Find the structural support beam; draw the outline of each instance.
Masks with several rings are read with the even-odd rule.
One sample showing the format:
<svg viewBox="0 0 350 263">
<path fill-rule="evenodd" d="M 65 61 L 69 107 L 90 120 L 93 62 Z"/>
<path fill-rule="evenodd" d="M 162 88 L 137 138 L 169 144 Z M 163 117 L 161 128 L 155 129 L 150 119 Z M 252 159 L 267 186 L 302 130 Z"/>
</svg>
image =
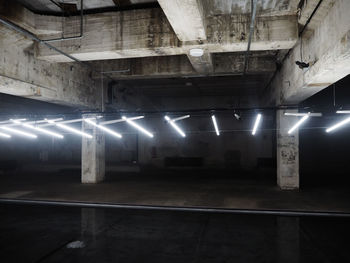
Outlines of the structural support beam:
<svg viewBox="0 0 350 263">
<path fill-rule="evenodd" d="M 277 136 L 277 183 L 279 187 L 283 190 L 294 190 L 299 189 L 299 134 L 297 130 L 292 134 L 288 134 L 288 130 L 298 121 L 298 117 L 284 116 L 285 110 L 277 110 L 276 116 Z M 296 113 L 298 112 L 294 111 Z"/>
<path fill-rule="evenodd" d="M 206 32 L 206 22 L 205 18 L 204 9 L 202 5 L 202 1 L 194 0 L 187 0 L 183 1 L 179 0 L 158 0 L 158 1 L 164 12 L 168 20 L 177 36 L 179 40 L 183 42 L 192 41 L 197 41 L 200 43 L 207 39 Z M 194 70 L 200 74 L 208 74 L 213 72 L 213 65 L 211 53 L 206 50 L 202 57 L 193 57 L 187 53 L 188 58 L 194 69 Z"/>
<path fill-rule="evenodd" d="M 303 36 L 296 47 L 292 50 L 282 66 L 281 70 L 277 73 L 270 86 L 270 94 L 275 94 L 276 104 L 291 104 L 300 102 L 350 74 L 350 17 L 348 13 L 350 9 L 350 1 L 344 0 L 339 0 L 328 10 L 328 14 L 322 17 L 321 22 L 314 28 L 314 32 L 309 36 Z M 302 60 L 310 64 L 310 68 L 300 69 L 294 62 Z M 329 0 L 324 0 L 321 4 L 329 4 Z M 316 12 L 315 19 L 319 16 Z"/>
<path fill-rule="evenodd" d="M 182 42 L 199 40 L 206 40 L 205 21 L 203 11 L 204 13 L 203 7 L 201 1 L 195 0 L 158 0 L 159 3 L 172 27 L 178 38 Z"/>
<path fill-rule="evenodd" d="M 86 68 L 76 63 L 62 64 L 50 63 L 36 59 L 31 51 L 33 45 L 33 41 L 27 39 L 13 30 L 9 29 L 0 24 L 0 60 L 4 66 L 0 67 L 0 92 L 6 94 L 18 96 L 75 107 L 95 109 L 100 107 L 101 99 L 100 90 L 95 86 L 99 87 L 91 77 L 90 71 Z"/>
<path fill-rule="evenodd" d="M 0 17 L 7 19 L 24 29 L 29 31 L 37 35 L 58 34 L 62 34 L 62 27 L 57 27 L 60 23 L 62 26 L 62 17 L 52 16 L 37 15 L 27 9 L 18 3 L 14 1 L 9 2 L 5 0 L 0 0 Z"/>
<path fill-rule="evenodd" d="M 93 60 L 113 59 L 171 55 L 187 55 L 191 48 L 202 48 L 208 53 L 233 52 L 242 52 L 246 50 L 250 19 L 250 15 L 218 15 L 206 17 L 204 22 L 207 29 L 207 39 L 181 42 L 176 35 L 163 12 L 160 8 L 136 10 L 84 15 L 84 38 L 80 39 L 63 41 L 52 44 L 64 52 L 84 61 Z M 251 47 L 251 51 L 288 49 L 294 46 L 296 42 L 298 29 L 296 16 L 262 16 L 257 18 Z M 38 58 L 52 62 L 72 62 L 70 59 L 40 44 L 35 44 L 35 53 Z M 76 26 L 79 22 L 79 17 L 64 17 L 65 36 L 77 35 Z M 53 18 L 46 16 L 49 22 L 48 31 L 53 32 L 59 32 L 62 28 L 62 21 L 57 21 Z M 7 16 L 3 14 L 5 18 L 20 25 L 25 24 L 20 15 Z M 42 24 L 37 21 L 42 16 L 34 15 L 32 26 L 34 34 L 38 29 L 38 24 L 43 31 Z M 44 40 L 62 35 L 60 33 L 40 35 Z"/>
<path fill-rule="evenodd" d="M 208 68 L 208 71 L 202 71 L 200 72 L 195 70 L 185 55 L 152 57 L 99 61 L 94 63 L 97 68 L 103 68 L 104 72 L 115 79 L 129 79 L 179 77 L 192 77 L 204 74 L 207 75 L 214 76 L 235 75 L 242 74 L 244 67 L 244 54 L 228 53 L 220 53 L 218 54 L 212 54 L 211 58 L 213 62 L 213 68 Z M 249 58 L 247 74 L 257 74 L 272 73 L 276 71 L 275 54 L 268 52 L 259 52 Z M 93 73 L 93 78 L 97 79 L 101 79 L 101 74 Z"/>
<path fill-rule="evenodd" d="M 321 4 L 318 8 L 316 7 L 320 4 L 320 0 L 310 0 L 306 1 L 301 1 L 300 3 L 299 10 L 298 23 L 303 26 L 305 26 L 309 20 L 309 23 L 306 30 L 308 32 L 307 35 L 310 35 L 317 27 L 322 21 L 324 17 L 328 14 L 328 12 L 332 7 L 337 0 L 323 0 Z M 315 14 L 314 11 L 317 8 L 317 11 Z M 312 18 L 311 19 L 312 14 L 314 14 Z"/>
<path fill-rule="evenodd" d="M 188 55 L 188 58 L 194 69 L 197 73 L 201 74 L 208 75 L 214 72 L 214 68 L 213 63 L 212 54 L 206 52 L 200 57 L 194 57 L 190 55 Z"/>
<path fill-rule="evenodd" d="M 82 183 L 97 183 L 103 181 L 105 177 L 105 136 L 103 132 L 95 126 L 94 126 L 83 121 L 82 125 L 83 131 L 93 136 L 92 140 L 83 136 L 82 141 L 82 172 L 81 179 Z M 85 114 L 82 118 L 93 118 L 98 117 L 94 114 Z"/>
</svg>

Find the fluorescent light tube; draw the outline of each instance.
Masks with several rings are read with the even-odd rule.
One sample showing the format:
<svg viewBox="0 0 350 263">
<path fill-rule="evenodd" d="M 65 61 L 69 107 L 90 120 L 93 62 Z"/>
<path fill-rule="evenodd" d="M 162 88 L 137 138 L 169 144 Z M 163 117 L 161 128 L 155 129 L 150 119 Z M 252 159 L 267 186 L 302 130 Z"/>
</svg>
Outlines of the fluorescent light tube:
<svg viewBox="0 0 350 263">
<path fill-rule="evenodd" d="M 167 116 L 164 117 L 165 119 L 182 137 L 186 137 L 186 134 L 181 130 L 179 126 L 176 125 L 174 121 Z"/>
<path fill-rule="evenodd" d="M 145 134 L 150 137 L 153 138 L 154 136 L 153 134 L 142 127 L 136 123 L 132 120 L 127 118 L 128 117 L 123 116 L 122 119 L 123 119 L 129 124 L 132 126 Z"/>
<path fill-rule="evenodd" d="M 3 133 L 0 132 L 0 137 L 9 138 L 11 138 L 11 136 L 7 134 Z"/>
<path fill-rule="evenodd" d="M 84 119 L 84 121 L 104 131 L 116 137 L 121 138 L 122 138 L 122 135 L 118 133 L 113 131 L 113 130 L 107 128 L 94 122 L 93 120 L 89 119 Z"/>
<path fill-rule="evenodd" d="M 348 118 L 347 118 L 344 120 L 332 126 L 326 130 L 327 133 L 331 132 L 336 129 L 340 128 L 340 127 L 345 125 L 350 122 L 350 117 Z"/>
<path fill-rule="evenodd" d="M 262 115 L 260 114 L 258 114 L 256 118 L 252 132 L 252 135 L 255 135 L 261 121 Z"/>
<path fill-rule="evenodd" d="M 60 134 L 47 130 L 42 128 L 36 127 L 30 124 L 20 122 L 19 120 L 11 120 L 15 123 L 23 126 L 27 128 L 35 130 L 45 134 L 52 135 L 50 136 L 56 137 L 62 139 L 64 138 L 64 136 Z"/>
<path fill-rule="evenodd" d="M 115 119 L 117 120 L 112 120 L 101 122 L 100 121 L 100 125 L 106 125 L 115 123 L 124 122 L 125 122 L 125 119 Z M 135 116 L 137 117 L 127 118 L 130 120 L 135 120 L 144 118 L 144 116 Z"/>
<path fill-rule="evenodd" d="M 322 117 L 322 113 L 284 113 L 285 116 L 295 116 L 300 117 L 308 115 L 311 117 Z"/>
<path fill-rule="evenodd" d="M 217 123 L 216 119 L 214 115 L 211 116 L 213 123 L 217 136 L 221 135 L 220 134 Z"/>
<path fill-rule="evenodd" d="M 340 114 L 350 114 L 350 110 L 339 110 L 335 113 Z"/>
<path fill-rule="evenodd" d="M 7 127 L 3 127 L 5 126 L 1 127 L 0 128 L 7 131 L 11 133 L 16 133 L 14 134 L 20 135 L 31 138 L 35 139 L 38 137 L 34 134 L 33 134 L 25 132 L 15 129 Z"/>
<path fill-rule="evenodd" d="M 302 117 L 308 115 L 308 113 L 289 113 L 287 112 L 283 114 L 286 116 L 293 116 Z"/>
<path fill-rule="evenodd" d="M 85 133 L 81 131 L 70 127 L 64 124 L 54 122 L 53 120 L 47 120 L 49 123 L 54 124 L 58 127 L 71 132 L 84 137 L 91 138 L 89 139 L 93 138 L 93 136 L 89 134 Z"/>
<path fill-rule="evenodd" d="M 190 115 L 185 115 L 177 118 L 171 119 L 175 122 L 191 117 L 190 116 Z"/>
<path fill-rule="evenodd" d="M 291 134 L 292 133 L 302 124 L 311 116 L 307 115 L 303 116 L 288 132 L 288 134 Z"/>
</svg>

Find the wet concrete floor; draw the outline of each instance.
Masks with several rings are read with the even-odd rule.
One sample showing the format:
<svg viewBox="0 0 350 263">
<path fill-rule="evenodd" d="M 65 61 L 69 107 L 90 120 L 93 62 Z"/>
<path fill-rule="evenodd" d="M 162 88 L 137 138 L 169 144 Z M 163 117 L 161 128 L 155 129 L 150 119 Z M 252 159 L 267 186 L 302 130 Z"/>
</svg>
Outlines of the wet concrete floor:
<svg viewBox="0 0 350 263">
<path fill-rule="evenodd" d="M 46 206 L 38 205 L 10 205 L 0 204 L 0 262 L 149 262 L 284 262 L 350 262 L 350 255 L 348 251 L 348 238 L 350 234 L 350 218 L 308 217 L 293 217 L 258 215 L 242 215 L 210 213 L 166 211 L 112 209 Z"/>
<path fill-rule="evenodd" d="M 251 179 L 244 179 L 244 173 L 239 180 L 226 175 L 214 174 L 206 174 L 202 172 L 193 172 L 187 173 L 178 171 L 170 173 L 118 173 L 110 175 L 105 182 L 94 184 L 80 184 L 80 172 L 71 173 L 64 171 L 60 173 L 36 173 L 10 174 L 0 176 L 0 199 L 4 198 L 36 200 L 65 201 L 119 204 L 164 206 L 197 207 L 207 207 L 233 209 L 257 209 L 282 210 L 350 212 L 350 193 L 347 186 L 334 188 L 329 186 L 303 189 L 299 191 L 281 191 L 274 181 L 259 180 L 259 178 Z"/>
</svg>

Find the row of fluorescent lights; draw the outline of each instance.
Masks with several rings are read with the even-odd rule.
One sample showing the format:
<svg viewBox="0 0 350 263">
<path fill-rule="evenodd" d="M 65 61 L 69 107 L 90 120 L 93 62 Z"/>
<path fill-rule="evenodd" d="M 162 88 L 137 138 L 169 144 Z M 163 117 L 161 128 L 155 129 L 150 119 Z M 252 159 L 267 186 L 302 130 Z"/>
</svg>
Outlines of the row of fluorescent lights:
<svg viewBox="0 0 350 263">
<path fill-rule="evenodd" d="M 291 134 L 297 129 L 307 120 L 311 117 L 320 117 L 323 115 L 320 113 L 312 113 L 308 112 L 310 113 L 285 113 L 286 116 L 293 116 L 302 117 L 296 124 L 292 126 L 288 132 L 288 134 Z M 328 133 L 332 132 L 337 129 L 341 127 L 346 125 L 346 124 L 350 123 L 350 117 L 347 118 L 341 121 L 326 129 L 327 134 Z M 335 113 L 339 114 L 350 114 L 350 111 L 344 111 L 340 110 Z"/>
<path fill-rule="evenodd" d="M 15 134 L 23 136 L 29 138 L 36 139 L 37 135 L 32 133 L 26 132 L 12 127 L 15 126 L 22 126 L 29 129 L 48 135 L 52 136 L 56 138 L 63 139 L 64 137 L 63 135 L 49 130 L 41 127 L 44 126 L 54 125 L 62 129 L 73 133 L 90 139 L 94 137 L 90 134 L 86 133 L 65 124 L 68 123 L 79 122 L 84 121 L 118 138 L 122 138 L 121 134 L 110 129 L 93 121 L 94 118 L 87 118 L 85 119 L 78 119 L 66 121 L 61 121 L 63 119 L 59 119 L 51 120 L 47 119 L 36 122 L 26 122 L 25 123 L 26 119 L 10 119 L 10 124 L 6 124 L 0 127 L 3 131 L 10 133 L 10 134 L 0 132 L 0 137 L 7 138 L 11 138 L 11 134 Z M 105 122 L 109 124 L 124 121 L 148 135 L 148 136 L 153 137 L 153 134 L 149 132 L 133 121 L 135 119 L 139 119 L 144 117 L 140 116 L 132 118 L 127 118 L 123 116 L 120 120 L 109 121 Z M 40 127 L 31 125 L 35 123 L 39 124 L 47 122 Z M 56 122 L 60 121 L 62 122 Z"/>
<path fill-rule="evenodd" d="M 11 133 L 34 139 L 37 138 L 37 135 L 14 128 L 12 126 L 21 126 L 35 131 L 41 133 L 52 136 L 56 138 L 63 139 L 64 137 L 63 135 L 44 128 L 42 127 L 53 125 L 59 128 L 84 137 L 91 139 L 92 135 L 81 131 L 65 124 L 83 121 L 100 129 L 109 134 L 114 136 L 118 138 L 122 138 L 121 134 L 104 126 L 106 125 L 124 121 L 136 129 L 140 131 L 153 139 L 154 135 L 133 120 L 144 118 L 144 116 L 140 116 L 129 118 L 123 116 L 122 119 L 106 121 L 100 123 L 96 123 L 96 118 L 89 118 L 79 119 L 64 121 L 60 118 L 51 120 L 47 119 L 34 122 L 27 122 L 26 119 L 12 119 L 4 123 L 10 122 L 0 127 L 3 130 L 11 134 Z M 186 119 L 190 117 L 190 115 L 185 115 L 180 117 L 172 119 L 168 116 L 164 117 L 167 122 L 171 125 L 171 127 L 183 137 L 187 137 L 185 133 L 175 122 Z M 255 135 L 262 117 L 262 115 L 258 113 L 252 132 L 253 135 Z M 217 137 L 220 133 L 217 121 L 215 115 L 212 115 L 211 117 Z M 0 132 L 0 137 L 11 138 L 9 134 Z M 35 126 L 32 124 L 40 124 Z"/>
<path fill-rule="evenodd" d="M 63 139 L 65 136 L 47 129 L 42 128 L 43 126 L 54 125 L 62 129 L 90 139 L 92 138 L 92 135 L 66 125 L 66 123 L 70 123 L 83 121 L 100 129 L 109 134 L 118 138 L 122 138 L 121 134 L 104 126 L 106 125 L 124 121 L 136 129 L 150 137 L 153 138 L 153 134 L 134 121 L 135 120 L 144 118 L 144 116 L 140 116 L 129 118 L 123 116 L 122 119 L 106 121 L 100 123 L 96 123 L 96 118 L 91 118 L 79 119 L 64 121 L 60 118 L 60 119 L 49 120 L 47 119 L 35 122 L 25 122 L 27 119 L 11 119 L 12 125 L 6 125 L 0 126 L 1 129 L 9 133 L 12 133 L 35 139 L 37 135 L 13 128 L 12 126 L 16 126 L 20 125 L 24 127 L 56 138 Z M 308 119 L 311 117 L 321 117 L 322 113 L 285 113 L 286 116 L 291 116 L 302 117 L 298 122 L 289 129 L 288 134 L 292 134 L 296 130 Z M 174 130 L 179 133 L 182 137 L 186 137 L 185 132 L 175 123 L 178 121 L 189 118 L 190 114 L 172 119 L 168 116 L 164 117 Z M 327 129 L 326 132 L 331 132 L 345 125 L 350 122 L 350 117 L 349 117 Z M 258 113 L 256 117 L 252 131 L 252 135 L 255 135 L 262 121 L 262 114 Z M 220 135 L 220 131 L 218 125 L 215 115 L 212 115 L 211 117 L 216 134 L 218 136 Z M 11 138 L 11 135 L 6 133 L 0 132 L 0 137 L 7 138 Z M 337 111 L 338 114 L 350 114 L 350 111 Z M 33 126 L 34 123 L 38 124 L 43 123 L 47 123 L 39 126 Z"/>
</svg>

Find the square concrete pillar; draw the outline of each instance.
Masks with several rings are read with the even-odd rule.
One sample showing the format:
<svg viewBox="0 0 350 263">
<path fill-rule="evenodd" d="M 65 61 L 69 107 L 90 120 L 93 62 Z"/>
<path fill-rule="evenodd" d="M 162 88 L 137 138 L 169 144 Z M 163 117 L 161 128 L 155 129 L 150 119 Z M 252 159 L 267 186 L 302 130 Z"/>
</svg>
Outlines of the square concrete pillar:
<svg viewBox="0 0 350 263">
<path fill-rule="evenodd" d="M 285 110 L 277 110 L 276 122 L 277 130 L 277 183 L 279 187 L 283 190 L 295 190 L 299 189 L 299 134 L 297 129 L 292 134 L 288 134 L 288 130 L 298 121 L 300 117 L 284 116 Z M 297 113 L 297 110 L 292 111 L 288 110 L 288 112 L 293 112 Z"/>
<path fill-rule="evenodd" d="M 94 126 L 83 121 L 82 126 L 83 131 L 94 136 L 90 139 L 83 136 L 82 143 L 82 172 L 81 179 L 82 183 L 97 183 L 103 181 L 105 177 L 105 135 L 101 130 Z M 93 118 L 97 116 L 94 114 L 84 114 L 82 118 Z"/>
</svg>

